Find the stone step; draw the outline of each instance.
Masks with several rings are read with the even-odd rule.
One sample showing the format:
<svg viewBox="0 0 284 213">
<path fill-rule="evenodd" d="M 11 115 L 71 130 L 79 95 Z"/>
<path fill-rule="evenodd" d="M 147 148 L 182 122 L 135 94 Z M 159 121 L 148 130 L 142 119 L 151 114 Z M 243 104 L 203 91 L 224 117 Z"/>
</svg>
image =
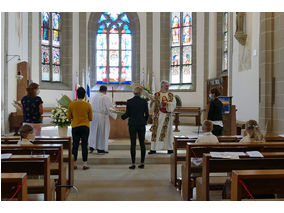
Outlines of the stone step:
<svg viewBox="0 0 284 213">
<path fill-rule="evenodd" d="M 130 151 L 128 150 L 109 150 L 109 154 L 105 154 L 89 153 L 88 156 L 88 163 L 91 165 L 108 165 L 127 164 L 127 165 L 131 164 L 131 160 Z M 146 152 L 145 163 L 146 164 L 169 164 L 170 162 L 170 155 L 166 154 L 168 152 L 166 151 L 161 151 L 154 155 L 148 155 Z M 136 151 L 136 164 L 140 163 L 141 158 L 140 155 L 140 151 Z M 78 158 L 78 163 L 82 161 L 82 155 L 80 150 L 79 149 Z"/>
<path fill-rule="evenodd" d="M 108 148 L 110 149 L 108 150 L 130 150 L 130 146 L 132 145 L 128 144 L 110 144 Z M 151 144 L 145 144 L 147 150 L 150 150 Z M 140 145 L 136 145 L 136 150 L 140 150 Z M 139 143 L 138 141 L 137 143 Z"/>
</svg>

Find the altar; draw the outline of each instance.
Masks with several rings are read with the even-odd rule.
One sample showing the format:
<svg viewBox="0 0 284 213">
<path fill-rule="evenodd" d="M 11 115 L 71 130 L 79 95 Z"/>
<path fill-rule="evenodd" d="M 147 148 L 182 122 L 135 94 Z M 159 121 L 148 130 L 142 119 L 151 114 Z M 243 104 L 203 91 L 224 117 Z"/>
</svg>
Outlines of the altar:
<svg viewBox="0 0 284 213">
<path fill-rule="evenodd" d="M 110 118 L 110 135 L 109 137 L 110 139 L 129 138 L 128 121 L 128 119 L 124 120 L 122 120 L 120 115 L 117 115 L 117 119 L 116 120 L 111 117 Z M 115 109 L 121 111 L 125 112 L 126 111 L 126 107 L 125 103 L 116 102 L 116 106 Z"/>
</svg>

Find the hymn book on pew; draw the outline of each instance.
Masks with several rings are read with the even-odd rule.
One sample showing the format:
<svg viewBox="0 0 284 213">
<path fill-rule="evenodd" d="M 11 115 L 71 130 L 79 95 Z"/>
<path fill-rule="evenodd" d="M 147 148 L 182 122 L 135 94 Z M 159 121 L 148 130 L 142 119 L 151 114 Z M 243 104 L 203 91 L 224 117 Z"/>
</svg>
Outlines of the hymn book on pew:
<svg viewBox="0 0 284 213">
<path fill-rule="evenodd" d="M 11 153 L 4 153 L 6 154 L 1 154 L 1 160 L 9 159 L 12 155 Z"/>
<path fill-rule="evenodd" d="M 247 155 L 243 152 L 210 152 L 210 156 L 214 158 L 218 158 L 233 159 L 239 159 L 239 156 L 243 156 Z"/>
<path fill-rule="evenodd" d="M 265 157 L 258 151 L 248 151 L 246 152 L 249 157 L 253 157 L 260 158 L 258 157 L 262 158 Z"/>
</svg>

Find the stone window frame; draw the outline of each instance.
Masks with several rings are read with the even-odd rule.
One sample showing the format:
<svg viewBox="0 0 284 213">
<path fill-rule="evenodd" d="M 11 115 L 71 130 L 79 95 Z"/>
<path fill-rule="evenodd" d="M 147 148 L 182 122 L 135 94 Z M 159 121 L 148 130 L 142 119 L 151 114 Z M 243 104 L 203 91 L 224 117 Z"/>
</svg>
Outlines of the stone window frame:
<svg viewBox="0 0 284 213">
<path fill-rule="evenodd" d="M 108 87 L 112 87 L 114 91 L 125 92 L 132 92 L 132 89 L 129 84 L 122 84 L 121 82 L 118 84 L 96 84 L 96 74 L 95 70 L 96 64 L 96 46 L 97 24 L 100 17 L 103 12 L 91 12 L 88 22 L 88 66 L 90 73 L 90 77 L 91 91 L 94 92 L 98 91 L 101 85 L 107 85 Z M 132 82 L 136 83 L 140 82 L 140 23 L 138 15 L 136 12 L 126 12 L 130 22 L 129 26 L 131 27 L 132 37 Z"/>
<path fill-rule="evenodd" d="M 39 12 L 39 31 L 40 29 L 39 38 L 39 69 L 40 67 L 39 74 L 39 80 L 41 89 L 56 90 L 72 90 L 72 46 L 73 34 L 72 36 L 73 30 L 73 16 L 71 12 L 60 12 L 61 16 L 61 28 L 60 47 L 61 45 L 60 52 L 60 61 L 61 67 L 60 65 L 61 75 L 61 81 L 57 82 L 47 81 L 42 81 L 42 76 L 41 65 L 42 67 L 41 58 L 41 12 Z"/>
<path fill-rule="evenodd" d="M 160 59 L 161 57 L 160 64 L 160 79 L 166 80 L 169 81 L 170 79 L 170 60 L 171 60 L 170 56 L 171 46 L 170 48 L 171 32 L 171 21 L 170 23 L 171 13 L 169 12 L 161 12 L 160 15 Z M 197 31 L 197 14 L 196 12 L 192 12 L 192 42 L 193 40 L 192 47 L 192 83 L 190 84 L 170 85 L 169 89 L 171 90 L 169 91 L 180 92 L 196 92 L 197 70 L 197 61 L 196 57 L 197 49 L 197 41 L 196 43 L 197 35 L 196 37 Z"/>
</svg>

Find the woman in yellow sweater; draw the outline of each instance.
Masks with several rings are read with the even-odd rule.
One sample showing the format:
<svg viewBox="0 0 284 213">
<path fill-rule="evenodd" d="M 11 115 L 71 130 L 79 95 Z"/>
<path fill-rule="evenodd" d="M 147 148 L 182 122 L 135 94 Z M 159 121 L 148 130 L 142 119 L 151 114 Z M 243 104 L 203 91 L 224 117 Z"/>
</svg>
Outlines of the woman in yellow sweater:
<svg viewBox="0 0 284 213">
<path fill-rule="evenodd" d="M 83 170 L 89 169 L 89 166 L 87 164 L 88 152 L 88 148 L 89 126 L 89 122 L 92 121 L 92 109 L 90 103 L 84 101 L 84 99 L 86 92 L 84 88 L 81 87 L 77 89 L 77 91 L 78 101 L 74 101 L 70 103 L 68 109 L 67 116 L 69 120 L 72 120 L 72 133 L 73 143 L 72 152 L 74 156 L 74 169 L 77 169 L 77 164 L 76 164 L 78 152 L 78 150 L 80 139 L 81 141 L 82 152 L 83 164 Z"/>
</svg>

